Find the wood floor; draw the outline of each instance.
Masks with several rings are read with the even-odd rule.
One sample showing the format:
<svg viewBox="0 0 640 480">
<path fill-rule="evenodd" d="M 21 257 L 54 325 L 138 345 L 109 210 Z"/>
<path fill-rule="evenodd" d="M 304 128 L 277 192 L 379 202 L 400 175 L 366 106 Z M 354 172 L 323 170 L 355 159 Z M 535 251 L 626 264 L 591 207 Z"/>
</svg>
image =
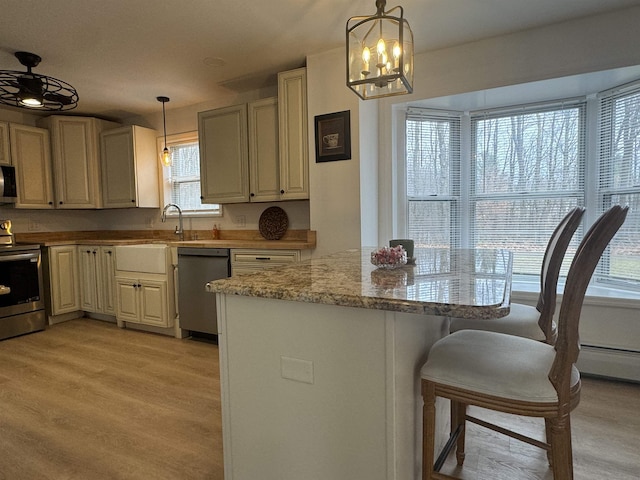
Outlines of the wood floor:
<svg viewBox="0 0 640 480">
<path fill-rule="evenodd" d="M 50 327 L 44 331 L 0 342 L 0 480 L 66 480 L 133 479 L 158 480 L 223 479 L 217 346 L 206 343 L 120 329 L 113 324 L 91 320 L 75 320 Z"/>
<path fill-rule="evenodd" d="M 151 480 L 203 480 L 223 478 L 217 346 L 211 344 L 121 329 L 110 323 L 81 319 L 52 326 L 45 331 L 0 342 L 0 480 Z M 640 474 L 640 385 L 585 378 L 581 403 L 572 415 L 575 480 L 638 480 Z M 443 472 L 456 474 L 467 480 L 552 480 L 543 451 L 470 424 L 467 436 L 467 455 L 464 468 L 459 470 L 451 457 L 443 468 Z M 542 434 L 541 423 L 534 421 L 518 421 L 517 425 L 526 433 Z"/>
</svg>

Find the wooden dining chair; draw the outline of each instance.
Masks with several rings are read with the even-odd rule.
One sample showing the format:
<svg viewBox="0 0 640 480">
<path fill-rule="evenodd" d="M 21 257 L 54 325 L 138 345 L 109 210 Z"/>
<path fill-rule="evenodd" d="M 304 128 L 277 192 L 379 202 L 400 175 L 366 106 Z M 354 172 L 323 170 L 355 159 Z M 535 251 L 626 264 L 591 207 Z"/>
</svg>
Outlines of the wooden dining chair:
<svg viewBox="0 0 640 480">
<path fill-rule="evenodd" d="M 614 206 L 602 215 L 589 230 L 578 247 L 569 271 L 559 314 L 559 334 L 555 346 L 534 340 L 490 331 L 464 330 L 453 333 L 435 343 L 431 349 L 426 363 L 421 370 L 421 386 L 424 403 L 423 412 L 423 480 L 455 478 L 438 472 L 455 445 L 457 464 L 462 467 L 465 455 L 465 424 L 469 421 L 546 450 L 555 480 L 573 480 L 573 470 L 570 419 L 570 412 L 578 405 L 581 386 L 579 372 L 575 366 L 580 351 L 578 329 L 582 305 L 588 284 L 603 252 L 624 221 L 629 207 Z M 522 416 L 543 417 L 545 421 L 546 442 L 542 442 L 466 414 L 469 405 Z M 435 406 L 436 396 L 451 400 L 451 437 L 434 463 L 436 411 Z"/>
<path fill-rule="evenodd" d="M 580 223 L 585 210 L 583 207 L 575 207 L 569 211 L 555 229 L 546 247 L 541 268 L 540 281 L 540 291 L 536 306 L 515 303 L 511 304 L 509 313 L 506 317 L 491 319 L 481 319 L 451 318 L 450 323 L 450 333 L 467 329 L 492 331 L 529 338 L 553 344 L 557 337 L 557 330 L 554 318 L 556 308 L 557 286 L 561 267 L 567 250 L 572 238 Z"/>
</svg>

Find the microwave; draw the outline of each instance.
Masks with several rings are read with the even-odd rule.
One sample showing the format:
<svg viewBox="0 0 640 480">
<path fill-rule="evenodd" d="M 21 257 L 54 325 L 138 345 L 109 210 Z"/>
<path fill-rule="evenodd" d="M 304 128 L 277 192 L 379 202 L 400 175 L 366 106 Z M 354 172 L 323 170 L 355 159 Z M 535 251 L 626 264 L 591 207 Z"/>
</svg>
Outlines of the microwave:
<svg viewBox="0 0 640 480">
<path fill-rule="evenodd" d="M 0 203 L 15 203 L 17 199 L 16 178 L 15 167 L 2 165 L 0 168 Z"/>
</svg>

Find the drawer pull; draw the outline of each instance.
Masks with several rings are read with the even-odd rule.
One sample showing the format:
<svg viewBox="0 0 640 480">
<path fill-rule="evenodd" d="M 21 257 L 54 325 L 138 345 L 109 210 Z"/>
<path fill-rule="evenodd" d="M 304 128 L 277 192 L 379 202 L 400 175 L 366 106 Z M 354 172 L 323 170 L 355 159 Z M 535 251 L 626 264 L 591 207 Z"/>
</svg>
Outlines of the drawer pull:
<svg viewBox="0 0 640 480">
<path fill-rule="evenodd" d="M 270 261 L 272 259 L 269 257 L 255 257 L 256 260 Z"/>
</svg>

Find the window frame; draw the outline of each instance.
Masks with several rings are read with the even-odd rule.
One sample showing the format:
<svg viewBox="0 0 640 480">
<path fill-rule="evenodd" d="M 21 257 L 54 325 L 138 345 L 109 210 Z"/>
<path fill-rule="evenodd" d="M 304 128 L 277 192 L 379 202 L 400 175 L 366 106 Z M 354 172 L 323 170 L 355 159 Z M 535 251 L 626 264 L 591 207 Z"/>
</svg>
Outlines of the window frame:
<svg viewBox="0 0 640 480">
<path fill-rule="evenodd" d="M 168 147 L 185 144 L 198 143 L 198 131 L 192 131 L 175 134 L 167 135 L 166 140 L 166 146 Z M 194 218 L 201 217 L 205 218 L 218 217 L 222 217 L 222 205 L 218 204 L 211 204 L 211 208 L 197 211 L 191 210 L 182 210 L 183 217 L 189 217 Z M 160 162 L 162 170 L 162 189 L 163 205 L 173 203 L 171 191 L 171 167 L 166 166 Z M 165 146 L 165 140 L 163 136 L 157 138 L 157 149 L 159 157 Z M 165 213 L 169 217 L 178 217 L 178 212 L 174 209 L 170 209 Z M 198 181 L 201 182 L 201 175 Z"/>
</svg>

